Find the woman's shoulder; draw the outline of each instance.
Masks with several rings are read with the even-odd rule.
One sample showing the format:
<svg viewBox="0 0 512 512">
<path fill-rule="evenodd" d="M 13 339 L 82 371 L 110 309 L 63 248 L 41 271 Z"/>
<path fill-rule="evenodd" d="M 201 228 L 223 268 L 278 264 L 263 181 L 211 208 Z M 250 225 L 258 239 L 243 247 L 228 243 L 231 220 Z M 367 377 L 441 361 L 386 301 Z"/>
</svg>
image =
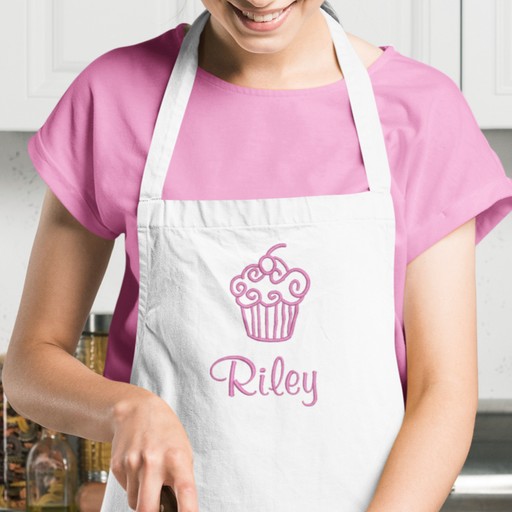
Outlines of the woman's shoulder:
<svg viewBox="0 0 512 512">
<path fill-rule="evenodd" d="M 139 80 L 153 80 L 160 75 L 166 78 L 177 57 L 183 37 L 181 24 L 155 37 L 134 44 L 116 47 L 102 54 L 89 63 L 79 75 L 78 80 L 98 89 L 104 84 L 108 85 L 108 89 L 112 91 L 116 84 L 126 86 L 130 83 L 134 84 Z"/>
<path fill-rule="evenodd" d="M 366 68 L 370 68 L 382 55 L 384 52 L 381 48 L 370 43 L 354 35 L 347 32 L 347 36 L 350 42 L 354 48 L 358 56 L 365 66 Z"/>
<path fill-rule="evenodd" d="M 397 94 L 401 94 L 404 92 L 418 93 L 425 100 L 429 97 L 436 97 L 439 93 L 461 95 L 460 88 L 450 76 L 441 70 L 429 64 L 420 61 L 412 57 L 407 56 L 395 49 L 393 45 L 389 45 L 384 47 L 383 55 L 377 58 L 371 66 L 369 71 L 373 72 L 372 80 L 378 85 L 392 87 L 396 90 Z"/>
<path fill-rule="evenodd" d="M 374 48 L 368 47 L 362 42 L 360 56 L 366 51 L 366 62 L 369 63 L 368 69 L 377 98 L 385 101 L 383 106 L 388 106 L 393 109 L 398 107 L 407 109 L 411 114 L 422 112 L 427 115 L 430 108 L 440 104 L 451 105 L 446 114 L 453 111 L 454 107 L 468 109 L 467 102 L 458 84 L 445 72 L 431 65 L 402 54 L 392 45 L 380 47 L 384 50 L 379 56 Z"/>
<path fill-rule="evenodd" d="M 368 70 L 377 93 L 384 93 L 391 98 L 395 95 L 398 101 L 420 102 L 424 103 L 442 96 L 460 100 L 463 99 L 461 91 L 453 79 L 437 68 L 400 53 L 393 45 L 381 46 L 376 46 L 365 40 L 353 34 L 346 32 L 347 36 L 358 56 Z"/>
</svg>

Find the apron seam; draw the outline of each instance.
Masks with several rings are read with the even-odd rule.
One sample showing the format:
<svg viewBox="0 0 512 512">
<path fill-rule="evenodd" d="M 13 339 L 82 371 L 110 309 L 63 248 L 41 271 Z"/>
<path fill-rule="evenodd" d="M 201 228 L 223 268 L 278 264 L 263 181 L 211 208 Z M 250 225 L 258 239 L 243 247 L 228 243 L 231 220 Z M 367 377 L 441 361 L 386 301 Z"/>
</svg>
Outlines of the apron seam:
<svg viewBox="0 0 512 512">
<path fill-rule="evenodd" d="M 139 228 L 140 230 L 147 231 L 158 228 L 166 231 L 181 230 L 195 230 L 199 231 L 204 230 L 239 229 L 258 229 L 272 227 L 280 227 L 313 226 L 320 224 L 333 224 L 353 222 L 380 222 L 384 224 L 392 223 L 393 219 L 387 217 L 385 218 L 367 218 L 345 219 L 337 221 L 318 221 L 303 223 L 272 223 L 249 225 L 238 225 L 216 226 L 181 226 L 173 227 L 161 225 L 151 225 Z"/>
</svg>

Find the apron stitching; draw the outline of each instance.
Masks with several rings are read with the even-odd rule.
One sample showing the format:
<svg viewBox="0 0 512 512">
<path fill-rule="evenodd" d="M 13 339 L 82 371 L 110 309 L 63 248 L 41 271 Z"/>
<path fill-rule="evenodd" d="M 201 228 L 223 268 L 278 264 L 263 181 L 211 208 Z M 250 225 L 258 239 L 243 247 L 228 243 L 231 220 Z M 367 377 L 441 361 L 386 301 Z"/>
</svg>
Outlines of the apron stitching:
<svg viewBox="0 0 512 512">
<path fill-rule="evenodd" d="M 204 230 L 216 230 L 236 228 L 237 229 L 256 229 L 272 227 L 280 227 L 311 226 L 315 226 L 319 224 L 335 224 L 353 222 L 358 222 L 373 223 L 377 222 L 383 225 L 391 224 L 394 220 L 391 218 L 376 217 L 369 218 L 362 218 L 344 219 L 332 221 L 316 221 L 301 223 L 271 223 L 265 224 L 243 225 L 208 226 L 164 226 L 157 224 L 148 226 L 142 229 L 146 230 L 158 228 L 166 231 L 185 230 L 195 230 L 199 231 Z"/>
</svg>

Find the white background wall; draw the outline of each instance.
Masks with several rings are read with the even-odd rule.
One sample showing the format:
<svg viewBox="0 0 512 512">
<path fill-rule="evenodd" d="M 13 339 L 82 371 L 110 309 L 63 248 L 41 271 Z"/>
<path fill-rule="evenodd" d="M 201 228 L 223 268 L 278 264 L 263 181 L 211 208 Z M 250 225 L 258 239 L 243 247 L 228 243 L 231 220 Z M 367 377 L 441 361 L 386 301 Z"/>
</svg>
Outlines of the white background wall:
<svg viewBox="0 0 512 512">
<path fill-rule="evenodd" d="M 31 132 L 0 132 L 0 339 L 0 353 L 6 352 L 19 305 L 32 244 L 36 229 L 46 186 L 33 167 L 26 149 Z M 477 268 L 479 367 L 480 399 L 512 399 L 512 215 L 508 215 L 477 247 Z M 124 271 L 124 240 L 120 237 L 117 242 L 108 270 L 93 307 L 93 312 L 113 312 Z M 508 175 L 512 178 L 512 130 L 490 130 L 484 132 L 494 150 L 498 153 Z M 503 406 L 510 408 L 510 402 Z"/>
<path fill-rule="evenodd" d="M 34 132 L 0 132 L 0 311 L 0 353 L 6 352 L 19 305 L 30 253 L 38 222 L 46 186 L 35 170 L 27 152 L 28 141 Z M 113 312 L 122 281 L 125 266 L 124 251 L 124 236 L 117 238 L 113 255 L 93 307 L 93 312 Z"/>
</svg>

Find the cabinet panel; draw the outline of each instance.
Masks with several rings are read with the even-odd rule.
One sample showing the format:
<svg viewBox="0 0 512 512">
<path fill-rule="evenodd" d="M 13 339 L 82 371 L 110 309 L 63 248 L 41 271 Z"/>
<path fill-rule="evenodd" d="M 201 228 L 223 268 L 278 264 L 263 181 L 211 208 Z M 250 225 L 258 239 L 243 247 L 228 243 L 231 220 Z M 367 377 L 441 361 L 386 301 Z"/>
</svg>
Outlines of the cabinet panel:
<svg viewBox="0 0 512 512">
<path fill-rule="evenodd" d="M 398 51 L 407 55 L 412 54 L 411 22 L 413 9 L 411 0 L 388 0 L 384 2 L 380 0 L 362 0 L 358 1 L 330 0 L 330 2 L 338 14 L 345 30 L 377 46 L 392 44 Z"/>
<path fill-rule="evenodd" d="M 512 0 L 489 0 L 485 2 L 478 0 L 463 0 L 463 38 L 462 67 L 463 71 L 462 90 L 470 105 L 481 128 L 512 128 Z"/>
<path fill-rule="evenodd" d="M 449 76 L 460 86 L 460 0 L 385 0 L 363 0 L 357 1 L 331 0 L 331 3 L 339 14 L 345 29 L 377 46 L 391 44 L 402 54 L 437 68 Z"/>
<path fill-rule="evenodd" d="M 59 99 L 77 75 L 95 58 L 113 48 L 136 43 L 156 36 L 181 22 L 193 19 L 200 11 L 202 4 L 198 1 L 182 0 L 178 2 L 167 0 L 89 0 L 85 2 L 78 0 L 3 0 L 0 4 L 0 61 L 8 79 L 0 80 L 0 130 L 36 130 L 42 125 Z"/>
</svg>

